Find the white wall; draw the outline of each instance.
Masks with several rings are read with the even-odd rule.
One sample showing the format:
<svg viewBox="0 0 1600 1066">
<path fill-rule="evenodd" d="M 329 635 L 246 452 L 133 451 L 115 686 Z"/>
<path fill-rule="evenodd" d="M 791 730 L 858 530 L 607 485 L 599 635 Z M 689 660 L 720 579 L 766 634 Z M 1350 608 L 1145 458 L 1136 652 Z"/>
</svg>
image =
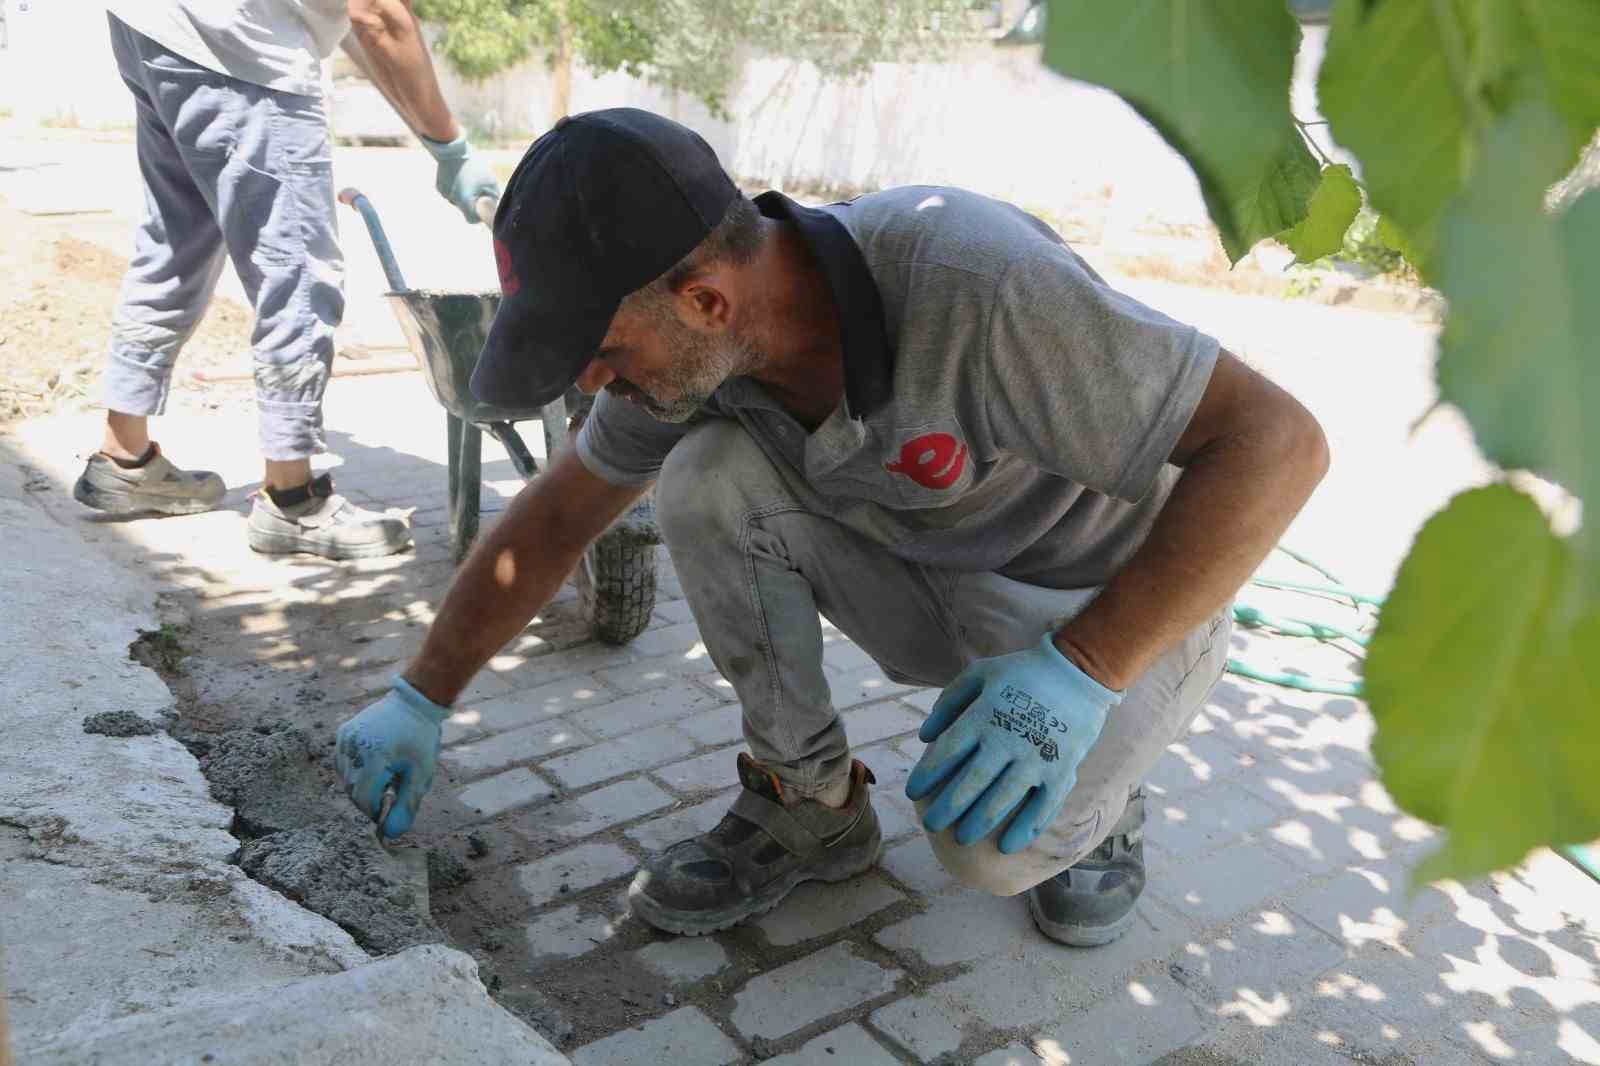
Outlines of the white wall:
<svg viewBox="0 0 1600 1066">
<path fill-rule="evenodd" d="M 0 0 L 5 26 L 0 53 L 0 111 L 7 111 L 23 122 L 53 122 L 90 128 L 132 125 L 134 108 L 112 57 L 104 7 L 96 0 Z"/>
<path fill-rule="evenodd" d="M 1189 169 L 1143 121 L 1111 94 L 1054 76 L 1039 65 L 1037 48 L 1007 49 L 976 43 L 941 64 L 879 64 L 863 81 L 823 83 L 810 65 L 769 58 L 751 58 L 728 104 L 732 120 L 714 119 L 692 98 L 674 98 L 620 73 L 597 77 L 579 69 L 572 80 L 573 111 L 631 104 L 669 114 L 703 133 L 736 176 L 748 183 L 798 189 L 857 189 L 918 182 L 957 184 L 1086 226 L 1070 236 L 1091 240 L 1149 230 L 1152 219 L 1181 228 L 1204 223 L 1205 212 Z M 99 0 L 3 0 L 9 44 L 0 53 L 0 107 L 25 120 L 52 120 L 92 127 L 130 123 L 133 109 L 111 57 Z M 468 83 L 438 62 L 448 99 L 468 123 L 535 134 L 548 126 L 552 83 L 544 63 L 535 61 L 480 83 Z M 1326 30 L 1310 26 L 1295 89 L 1295 108 L 1305 118 L 1315 117 L 1312 76 Z M 349 122 L 375 123 L 371 107 L 351 105 L 345 117 Z"/>
</svg>

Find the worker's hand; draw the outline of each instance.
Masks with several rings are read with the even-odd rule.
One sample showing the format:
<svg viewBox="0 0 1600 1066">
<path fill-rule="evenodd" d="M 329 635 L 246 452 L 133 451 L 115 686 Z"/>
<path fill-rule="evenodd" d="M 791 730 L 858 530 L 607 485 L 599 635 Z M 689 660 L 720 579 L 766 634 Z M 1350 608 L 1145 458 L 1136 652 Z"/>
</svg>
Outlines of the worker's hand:
<svg viewBox="0 0 1600 1066">
<path fill-rule="evenodd" d="M 1005 854 L 1024 850 L 1055 818 L 1076 781 L 1078 767 L 1104 726 L 1108 710 L 1123 698 L 1092 679 L 1057 649 L 1049 632 L 1034 649 L 972 662 L 942 693 L 918 734 L 929 746 L 908 779 L 904 791 L 914 801 L 939 793 L 924 812 L 923 825 L 935 834 L 955 824 L 955 841 L 968 846 L 987 837 L 1016 813 L 997 844 Z"/>
<path fill-rule="evenodd" d="M 391 840 L 411 828 L 422 799 L 431 785 L 440 744 L 441 724 L 449 712 L 426 698 L 402 678 L 396 677 L 389 693 L 340 726 L 336 740 L 336 767 L 351 799 L 369 818 L 378 821 L 385 788 L 392 784 L 396 789 L 395 802 L 380 832 Z"/>
<path fill-rule="evenodd" d="M 501 187 L 485 161 L 474 153 L 464 135 L 449 142 L 437 142 L 421 136 L 422 144 L 437 161 L 436 189 L 448 201 L 458 208 L 469 223 L 479 222 L 476 206 L 478 199 L 486 196 L 498 200 L 501 194 Z"/>
</svg>

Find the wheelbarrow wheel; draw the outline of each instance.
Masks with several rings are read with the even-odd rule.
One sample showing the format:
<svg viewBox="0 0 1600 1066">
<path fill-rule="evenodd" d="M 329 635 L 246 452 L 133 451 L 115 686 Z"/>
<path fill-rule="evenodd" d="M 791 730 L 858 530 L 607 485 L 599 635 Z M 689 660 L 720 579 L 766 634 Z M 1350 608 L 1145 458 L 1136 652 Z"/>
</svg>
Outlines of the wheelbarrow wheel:
<svg viewBox="0 0 1600 1066">
<path fill-rule="evenodd" d="M 648 628 L 654 607 L 657 587 L 656 539 L 653 533 L 653 508 L 649 499 L 598 539 L 586 553 L 574 579 L 583 613 L 594 639 L 616 645 L 626 644 Z M 592 404 L 592 398 L 574 389 L 565 398 L 570 417 L 569 432 L 575 436 Z"/>
<path fill-rule="evenodd" d="M 615 645 L 626 644 L 645 630 L 649 624 L 656 597 L 656 545 L 642 542 L 629 529 L 617 528 L 603 535 L 591 546 L 577 572 L 575 583 L 582 609 L 595 639 Z"/>
</svg>

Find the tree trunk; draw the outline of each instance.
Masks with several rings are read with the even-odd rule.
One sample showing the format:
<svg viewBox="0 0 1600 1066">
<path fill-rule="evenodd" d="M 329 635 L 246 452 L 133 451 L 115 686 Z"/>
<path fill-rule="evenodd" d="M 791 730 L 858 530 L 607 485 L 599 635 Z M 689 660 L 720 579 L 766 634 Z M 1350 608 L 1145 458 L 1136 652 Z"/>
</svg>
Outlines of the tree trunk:
<svg viewBox="0 0 1600 1066">
<path fill-rule="evenodd" d="M 553 94 L 550 120 L 552 126 L 558 121 L 569 114 L 571 97 L 572 53 L 571 35 L 569 27 L 563 24 L 561 28 L 553 65 Z"/>
</svg>

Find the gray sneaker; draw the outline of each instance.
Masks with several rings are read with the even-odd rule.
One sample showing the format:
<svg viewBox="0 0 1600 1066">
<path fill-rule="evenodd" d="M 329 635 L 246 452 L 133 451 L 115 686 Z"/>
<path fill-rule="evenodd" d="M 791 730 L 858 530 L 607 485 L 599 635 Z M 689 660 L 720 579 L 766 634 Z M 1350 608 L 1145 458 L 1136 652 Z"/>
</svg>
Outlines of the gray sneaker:
<svg viewBox="0 0 1600 1066">
<path fill-rule="evenodd" d="M 151 443 L 151 457 L 140 468 L 125 468 L 103 453 L 97 452 L 90 457 L 73 490 L 74 498 L 86 506 L 113 515 L 157 513 L 173 515 L 201 513 L 215 508 L 225 495 L 226 487 L 219 474 L 207 471 L 187 471 L 177 468 L 161 453 L 158 445 Z"/>
<path fill-rule="evenodd" d="M 257 494 L 247 525 L 248 542 L 255 551 L 266 554 L 308 553 L 335 560 L 383 556 L 401 551 L 413 544 L 409 524 L 405 519 L 386 516 L 359 508 L 333 492 L 331 478 L 325 474 L 308 484 L 309 498 L 290 505 L 278 505 L 265 490 Z"/>
<path fill-rule="evenodd" d="M 1146 872 L 1142 841 L 1145 818 L 1145 795 L 1142 787 L 1133 794 L 1123 814 L 1102 843 L 1080 862 L 1028 891 L 1027 906 L 1037 928 L 1049 939 L 1071 946 L 1086 947 L 1105 945 L 1121 937 L 1134 923 L 1134 904 L 1145 886 Z"/>
</svg>

